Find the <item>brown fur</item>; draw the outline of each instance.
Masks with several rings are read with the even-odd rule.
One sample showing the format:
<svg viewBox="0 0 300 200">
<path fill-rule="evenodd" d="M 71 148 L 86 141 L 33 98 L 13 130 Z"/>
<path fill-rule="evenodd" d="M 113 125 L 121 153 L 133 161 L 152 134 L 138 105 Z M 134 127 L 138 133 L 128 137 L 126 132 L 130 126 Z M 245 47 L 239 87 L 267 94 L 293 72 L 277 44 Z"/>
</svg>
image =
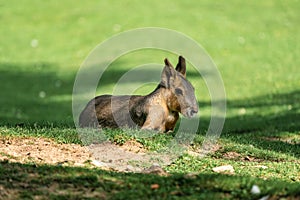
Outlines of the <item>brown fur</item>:
<svg viewBox="0 0 300 200">
<path fill-rule="evenodd" d="M 161 82 L 153 92 L 145 96 L 134 95 L 132 96 L 129 95 L 119 96 L 106 95 L 98 96 L 91 100 L 81 114 L 79 120 L 80 127 L 91 127 L 110 128 L 127 127 L 131 128 L 138 127 L 149 130 L 156 130 L 162 132 L 173 131 L 179 116 L 179 112 L 188 117 L 191 117 L 198 112 L 198 107 L 196 99 L 194 95 L 194 90 L 191 84 L 185 79 L 186 73 L 185 59 L 181 55 L 175 71 L 169 60 L 165 59 L 165 63 L 166 65 L 162 73 Z"/>
</svg>

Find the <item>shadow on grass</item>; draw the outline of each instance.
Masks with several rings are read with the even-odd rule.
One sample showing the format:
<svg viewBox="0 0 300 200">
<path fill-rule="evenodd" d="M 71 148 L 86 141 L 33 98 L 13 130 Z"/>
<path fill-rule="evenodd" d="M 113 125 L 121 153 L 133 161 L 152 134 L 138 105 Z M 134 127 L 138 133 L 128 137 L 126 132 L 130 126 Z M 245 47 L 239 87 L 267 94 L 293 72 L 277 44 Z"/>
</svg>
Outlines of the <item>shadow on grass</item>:
<svg viewBox="0 0 300 200">
<path fill-rule="evenodd" d="M 0 112 L 0 125 L 14 126 L 21 124 L 25 124 L 29 126 L 37 125 L 42 126 L 46 126 L 50 124 L 59 127 L 63 126 L 74 127 L 72 115 L 72 99 L 73 85 L 75 80 L 76 72 L 71 72 L 65 75 L 58 75 L 57 70 L 60 67 L 56 64 L 50 63 L 34 63 L 26 64 L 0 63 L 0 78 L 2 82 L 0 86 L 1 96 L 0 101 L 1 105 Z M 121 67 L 127 63 L 118 63 L 113 66 L 108 68 L 103 75 L 99 83 L 103 87 L 112 84 L 116 84 L 118 81 L 128 70 Z M 126 81 L 143 83 L 144 76 L 149 76 L 149 74 L 153 74 L 153 71 L 146 69 L 141 72 L 143 76 L 136 76 L 133 80 L 129 79 Z M 156 73 L 156 74 L 160 74 L 162 68 L 158 68 Z"/>
<path fill-rule="evenodd" d="M 300 132 L 300 90 L 298 90 L 288 93 L 277 94 L 271 95 L 265 95 L 248 99 L 241 100 L 227 101 L 227 113 L 231 113 L 231 115 L 227 114 L 226 120 L 223 129 L 223 133 L 232 134 L 237 134 L 239 135 L 247 133 L 256 132 L 267 132 L 271 133 L 278 132 Z M 201 133 L 205 132 L 210 122 L 210 118 L 204 117 L 200 117 L 199 132 Z M 209 107 L 211 106 L 210 102 L 198 101 L 200 112 L 205 107 Z"/>
<path fill-rule="evenodd" d="M 0 67 L 0 78 L 2 83 L 0 87 L 1 93 L 1 97 L 0 101 L 1 105 L 0 112 L 0 125 L 12 125 L 21 123 L 38 124 L 56 123 L 68 125 L 72 126 L 71 109 L 71 98 L 73 82 L 71 78 L 66 75 L 62 79 L 55 71 L 56 65 L 47 63 L 38 63 L 25 65 L 5 64 L 2 63 Z"/>
<path fill-rule="evenodd" d="M 263 150 L 286 154 L 300 159 L 299 137 L 300 125 L 300 91 L 296 90 L 289 93 L 276 94 L 272 95 L 265 95 L 246 100 L 232 101 L 228 101 L 228 109 L 242 109 L 244 114 L 237 114 L 233 117 L 228 117 L 226 120 L 223 132 L 224 132 L 223 137 L 228 138 L 235 142 L 240 144 L 251 145 L 256 148 Z M 250 114 L 246 113 L 250 110 Z"/>
<path fill-rule="evenodd" d="M 226 126 L 224 128 L 225 132 L 237 133 L 244 133 L 256 131 L 268 131 L 272 132 L 285 131 L 294 132 L 300 130 L 300 90 L 296 90 L 289 93 L 273 94 L 275 95 L 269 94 L 245 100 L 229 101 L 228 104 L 228 109 L 239 109 L 237 108 L 243 109 L 245 113 L 249 110 L 254 110 L 252 114 L 238 114 L 234 117 L 227 118 L 226 122 Z"/>
<path fill-rule="evenodd" d="M 201 174 L 190 177 L 180 174 L 176 174 L 166 177 L 148 174 L 121 173 L 111 172 L 95 169 L 78 168 L 46 165 L 39 166 L 27 164 L 0 162 L 0 197 L 13 199 L 34 198 L 46 197 L 50 199 L 111 199 L 170 199 L 183 197 L 197 199 L 220 199 L 227 198 L 250 199 L 256 198 L 267 195 L 278 197 L 285 197 L 290 196 L 299 197 L 300 193 L 299 187 L 299 183 L 290 183 L 277 180 L 271 180 L 267 181 L 256 178 L 234 176 L 215 174 Z M 259 185 L 262 192 L 258 195 L 253 195 L 249 192 L 254 184 Z"/>
<path fill-rule="evenodd" d="M 0 125 L 14 124 L 26 122 L 33 124 L 44 124 L 48 122 L 56 124 L 63 124 L 73 126 L 72 112 L 71 107 L 71 101 L 75 76 L 75 72 L 67 75 L 58 75 L 56 71 L 59 67 L 55 64 L 49 63 L 35 63 L 22 65 L 18 64 L 0 63 L 1 95 L 0 101 L 1 105 L 0 112 Z M 224 129 L 224 132 L 237 133 L 244 133 L 256 131 L 296 131 L 300 130 L 300 115 L 299 113 L 300 105 L 299 101 L 300 97 L 300 91 L 296 90 L 292 92 L 272 95 L 268 94 L 263 96 L 240 100 L 228 101 L 228 110 L 242 108 L 246 110 L 256 109 L 255 113 L 240 115 L 237 113 L 231 117 L 227 117 Z M 103 87 L 110 84 L 116 83 L 122 75 L 129 71 L 119 66 L 125 65 L 127 63 L 119 63 L 106 71 L 100 82 Z M 211 102 L 203 102 L 199 101 L 200 107 L 209 107 Z M 208 125 L 210 119 L 203 118 L 201 124 Z M 266 114 L 259 113 L 260 109 L 264 110 L 269 109 L 272 111 Z M 277 107 L 281 107 L 286 105 L 286 110 L 276 111 Z M 198 76 L 198 74 L 193 72 L 189 72 L 188 76 Z M 145 70 L 146 74 L 150 73 Z M 136 81 L 143 81 L 138 79 Z"/>
</svg>

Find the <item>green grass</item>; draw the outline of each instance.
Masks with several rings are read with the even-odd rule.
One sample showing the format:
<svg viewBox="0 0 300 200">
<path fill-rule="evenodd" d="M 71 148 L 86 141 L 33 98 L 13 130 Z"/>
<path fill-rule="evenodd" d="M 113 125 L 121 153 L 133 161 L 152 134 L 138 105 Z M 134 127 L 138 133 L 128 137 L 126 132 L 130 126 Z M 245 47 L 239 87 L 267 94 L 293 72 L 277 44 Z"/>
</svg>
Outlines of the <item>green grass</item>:
<svg viewBox="0 0 300 200">
<path fill-rule="evenodd" d="M 299 59 L 300 49 L 298 44 L 300 40 L 299 13 L 300 4 L 297 0 L 281 1 L 270 0 L 245 2 L 236 0 L 228 2 L 198 1 L 121 1 L 97 1 L 77 2 L 66 0 L 60 2 L 31 0 L 27 1 L 0 1 L 0 34 L 2 38 L 0 42 L 0 105 L 0 135 L 44 137 L 51 138 L 58 142 L 82 144 L 77 134 L 72 117 L 72 94 L 75 77 L 80 65 L 92 49 L 98 44 L 114 34 L 134 28 L 156 26 L 177 30 L 193 38 L 205 48 L 217 65 L 224 82 L 227 98 L 227 114 L 224 129 L 218 144 L 221 148 L 201 159 L 187 155 L 183 155 L 171 165 L 164 168 L 173 175 L 166 177 L 149 175 L 114 173 L 93 169 L 25 165 L 1 162 L 0 167 L 0 189 L 14 191 L 22 198 L 37 196 L 49 196 L 53 199 L 65 199 L 101 197 L 120 199 L 138 198 L 143 195 L 147 198 L 170 198 L 211 199 L 215 198 L 244 199 L 255 199 L 268 195 L 275 198 L 294 196 L 300 197 L 300 135 L 300 87 Z M 111 92 L 116 81 L 129 69 L 140 64 L 151 63 L 163 63 L 164 58 L 169 57 L 174 64 L 177 56 L 167 52 L 155 50 L 141 50 L 124 55 L 112 63 L 99 85 L 98 94 Z M 196 148 L 201 145 L 210 120 L 210 96 L 203 80 L 188 66 L 188 78 L 195 86 L 201 114 L 200 126 L 193 144 Z M 153 138 L 137 140 L 151 150 L 162 149 L 175 135 L 158 135 Z M 135 137 L 127 131 L 107 131 L 108 138 L 120 144 Z M 212 172 L 212 167 L 229 164 L 235 168 L 235 175 L 223 175 Z M 262 193 L 256 197 L 249 193 L 253 183 L 261 188 Z M 146 94 L 151 91 L 151 85 L 139 88 L 138 93 Z M 231 159 L 225 156 L 233 151 L 239 155 Z M 158 190 L 151 190 L 150 186 L 155 183 L 161 186 Z M 186 178 L 185 174 L 192 172 L 198 174 L 192 178 Z M 259 165 L 267 166 L 266 170 L 259 167 Z"/>
<path fill-rule="evenodd" d="M 168 177 L 161 177 L 156 175 L 134 174 L 128 174 L 102 171 L 95 169 L 74 168 L 54 166 L 45 166 L 23 165 L 15 163 L 2 163 L 0 165 L 1 183 L 7 190 L 11 190 L 20 195 L 20 199 L 36 197 L 37 198 L 46 196 L 50 199 L 134 199 L 140 198 L 153 199 L 179 199 L 183 198 L 190 199 L 205 199 L 209 198 L 216 199 L 232 198 L 237 199 L 256 199 L 263 196 L 269 195 L 270 197 L 283 198 L 289 195 L 295 196 L 299 194 L 298 185 L 294 183 L 290 183 L 280 180 L 271 180 L 265 181 L 261 179 L 248 176 L 240 176 L 218 175 L 207 173 L 201 173 L 198 175 L 186 175 L 178 173 Z M 258 185 L 263 192 L 259 195 L 250 194 L 251 187 L 255 184 Z M 151 184 L 159 184 L 159 189 L 151 189 Z"/>
</svg>

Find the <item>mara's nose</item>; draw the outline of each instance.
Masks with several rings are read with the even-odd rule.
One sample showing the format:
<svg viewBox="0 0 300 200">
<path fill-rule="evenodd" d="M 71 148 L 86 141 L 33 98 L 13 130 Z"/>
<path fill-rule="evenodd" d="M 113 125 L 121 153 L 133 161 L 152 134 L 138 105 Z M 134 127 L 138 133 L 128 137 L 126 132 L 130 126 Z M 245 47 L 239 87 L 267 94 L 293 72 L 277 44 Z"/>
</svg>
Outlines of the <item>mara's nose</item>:
<svg viewBox="0 0 300 200">
<path fill-rule="evenodd" d="M 198 111 L 196 110 L 192 110 L 194 109 L 190 110 L 190 116 L 193 117 L 197 114 Z"/>
</svg>

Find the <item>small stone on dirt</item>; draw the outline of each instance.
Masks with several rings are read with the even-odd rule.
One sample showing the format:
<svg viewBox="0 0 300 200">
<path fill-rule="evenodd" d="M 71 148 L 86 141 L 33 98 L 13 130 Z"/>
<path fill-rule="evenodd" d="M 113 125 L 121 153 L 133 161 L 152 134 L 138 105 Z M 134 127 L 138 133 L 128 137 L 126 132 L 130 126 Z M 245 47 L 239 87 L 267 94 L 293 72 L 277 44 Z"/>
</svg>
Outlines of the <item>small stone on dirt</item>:
<svg viewBox="0 0 300 200">
<path fill-rule="evenodd" d="M 247 156 L 243 159 L 247 161 L 253 161 L 255 159 L 253 157 Z"/>
<path fill-rule="evenodd" d="M 234 173 L 234 169 L 233 166 L 229 165 L 226 165 L 222 166 L 214 167 L 212 170 L 215 172 L 220 173 L 224 173 L 229 172 L 230 173 Z"/>
<path fill-rule="evenodd" d="M 97 160 L 92 160 L 91 163 L 92 164 L 97 167 L 106 167 L 106 164 Z"/>
</svg>

